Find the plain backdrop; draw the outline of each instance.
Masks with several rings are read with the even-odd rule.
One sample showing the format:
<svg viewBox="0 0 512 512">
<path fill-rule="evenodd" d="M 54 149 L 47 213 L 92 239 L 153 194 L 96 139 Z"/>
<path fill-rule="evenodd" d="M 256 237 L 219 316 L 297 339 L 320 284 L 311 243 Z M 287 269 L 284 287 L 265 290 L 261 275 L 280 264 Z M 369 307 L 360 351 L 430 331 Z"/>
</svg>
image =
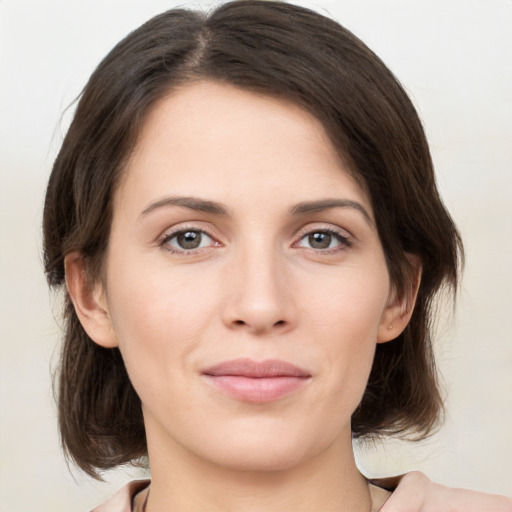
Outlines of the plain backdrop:
<svg viewBox="0 0 512 512">
<path fill-rule="evenodd" d="M 512 0 L 322 0 L 300 3 L 334 17 L 366 42 L 385 61 L 403 83 L 421 114 L 430 140 L 442 194 L 462 232 L 466 244 L 467 265 L 455 319 L 450 321 L 450 306 L 441 311 L 443 319 L 435 345 L 447 395 L 448 417 L 439 434 L 419 446 L 393 442 L 360 450 L 359 465 L 369 475 L 386 475 L 417 469 L 446 484 L 512 495 L 512 336 L 511 332 L 512 248 Z M 59 336 L 54 299 L 47 290 L 42 271 L 40 225 L 44 189 L 52 164 L 73 110 L 61 115 L 80 91 L 95 66 L 118 40 L 151 16 L 177 5 L 175 1 L 145 0 L 46 1 L 0 0 L 0 188 L 1 234 L 0 245 L 1 435 L 0 512 L 39 510 L 55 512 L 89 510 L 138 472 L 120 469 L 107 475 L 105 484 L 92 481 L 76 471 L 70 473 L 60 452 L 51 386 L 51 368 L 55 365 Z M 196 2 L 191 6 L 206 8 L 212 3 Z"/>
</svg>

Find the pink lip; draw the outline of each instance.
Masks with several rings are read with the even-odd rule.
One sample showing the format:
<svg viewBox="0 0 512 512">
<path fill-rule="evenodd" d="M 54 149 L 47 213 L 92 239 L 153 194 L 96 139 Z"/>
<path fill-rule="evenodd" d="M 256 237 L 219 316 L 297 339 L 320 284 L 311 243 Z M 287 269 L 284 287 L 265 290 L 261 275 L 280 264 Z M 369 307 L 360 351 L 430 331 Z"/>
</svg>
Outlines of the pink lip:
<svg viewBox="0 0 512 512">
<path fill-rule="evenodd" d="M 222 392 L 238 400 L 257 403 L 270 402 L 281 398 L 301 388 L 312 377 L 309 372 L 288 362 L 273 359 L 257 362 L 247 359 L 235 359 L 237 360 L 226 361 L 203 370 L 202 375 L 213 385 Z"/>
</svg>

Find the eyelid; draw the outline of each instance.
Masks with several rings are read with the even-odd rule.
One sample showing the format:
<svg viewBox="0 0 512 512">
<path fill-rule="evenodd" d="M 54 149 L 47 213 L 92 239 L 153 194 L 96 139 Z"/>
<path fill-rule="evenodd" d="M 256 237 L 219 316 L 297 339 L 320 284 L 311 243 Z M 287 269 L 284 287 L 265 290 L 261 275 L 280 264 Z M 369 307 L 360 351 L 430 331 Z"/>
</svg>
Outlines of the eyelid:
<svg viewBox="0 0 512 512">
<path fill-rule="evenodd" d="M 302 228 L 298 233 L 296 237 L 296 241 L 291 245 L 294 247 L 303 247 L 298 245 L 305 237 L 313 233 L 322 232 L 330 234 L 336 237 L 339 241 L 340 245 L 333 248 L 319 249 L 304 247 L 302 248 L 319 253 L 327 254 L 342 251 L 352 246 L 354 242 L 354 238 L 347 230 L 337 227 L 331 225 L 329 226 L 319 224 L 315 226 L 308 225 Z"/>
<path fill-rule="evenodd" d="M 204 227 L 203 222 L 184 222 L 166 230 L 157 238 L 157 245 L 172 253 L 190 255 L 207 250 L 213 247 L 219 247 L 224 245 L 214 233 L 214 229 Z M 317 253 L 328 254 L 345 250 L 353 245 L 354 241 L 354 237 L 345 229 L 331 224 L 326 225 L 319 222 L 309 224 L 303 227 L 296 233 L 292 247 L 301 248 Z M 206 247 L 201 247 L 194 249 L 185 249 L 173 248 L 167 242 L 179 234 L 188 231 L 193 231 L 202 233 L 211 239 L 211 243 Z M 309 248 L 298 245 L 303 238 L 315 232 L 322 232 L 331 234 L 339 240 L 339 245 L 335 247 L 323 249 Z"/>
<path fill-rule="evenodd" d="M 159 236 L 157 242 L 160 247 L 169 252 L 177 254 L 181 254 L 192 255 L 198 252 L 206 250 L 211 247 L 223 245 L 218 241 L 216 236 L 212 234 L 210 230 L 201 227 L 197 224 L 192 224 L 185 223 L 173 227 L 163 232 L 163 234 Z M 213 242 L 206 247 L 201 247 L 194 249 L 190 249 L 190 250 L 171 247 L 168 243 L 171 239 L 178 235 L 188 231 L 192 231 L 201 233 L 207 236 Z"/>
</svg>

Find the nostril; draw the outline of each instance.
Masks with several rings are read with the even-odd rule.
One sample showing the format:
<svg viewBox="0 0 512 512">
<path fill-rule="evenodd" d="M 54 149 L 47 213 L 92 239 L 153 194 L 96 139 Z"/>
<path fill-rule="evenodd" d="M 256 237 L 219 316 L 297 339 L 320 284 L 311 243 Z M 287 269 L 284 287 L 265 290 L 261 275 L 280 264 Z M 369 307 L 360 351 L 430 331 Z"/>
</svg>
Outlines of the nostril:
<svg viewBox="0 0 512 512">
<path fill-rule="evenodd" d="M 280 320 L 274 323 L 276 324 L 273 325 L 277 326 L 280 326 L 285 324 L 285 321 L 284 320 Z"/>
<path fill-rule="evenodd" d="M 245 325 L 245 322 L 241 320 L 236 320 L 234 323 L 237 325 Z"/>
</svg>

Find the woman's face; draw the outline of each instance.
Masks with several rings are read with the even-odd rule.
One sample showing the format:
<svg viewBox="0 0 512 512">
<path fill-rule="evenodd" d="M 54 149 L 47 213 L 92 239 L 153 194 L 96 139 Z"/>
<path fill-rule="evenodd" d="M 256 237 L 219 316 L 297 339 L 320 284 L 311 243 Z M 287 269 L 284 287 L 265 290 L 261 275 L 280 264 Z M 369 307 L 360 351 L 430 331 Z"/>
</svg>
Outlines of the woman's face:
<svg viewBox="0 0 512 512">
<path fill-rule="evenodd" d="M 106 263 L 106 279 L 97 299 L 108 314 L 109 329 L 94 338 L 101 346 L 119 346 L 134 387 L 141 398 L 150 450 L 172 456 L 182 452 L 231 468 L 285 468 L 351 444 L 350 417 L 363 395 L 377 342 L 397 336 L 388 329 L 398 308 L 390 290 L 390 282 L 369 199 L 352 178 L 317 120 L 291 103 L 209 81 L 183 86 L 152 108 L 115 196 L 113 221 Z"/>
</svg>

